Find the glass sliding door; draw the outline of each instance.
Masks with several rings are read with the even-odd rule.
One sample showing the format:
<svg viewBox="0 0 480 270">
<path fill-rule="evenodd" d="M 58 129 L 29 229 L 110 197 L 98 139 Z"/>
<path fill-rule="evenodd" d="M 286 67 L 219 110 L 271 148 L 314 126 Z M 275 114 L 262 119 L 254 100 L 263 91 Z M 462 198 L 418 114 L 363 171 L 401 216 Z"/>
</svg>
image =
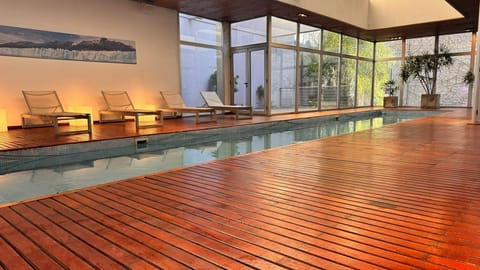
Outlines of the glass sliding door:
<svg viewBox="0 0 480 270">
<path fill-rule="evenodd" d="M 233 104 L 242 105 L 250 105 L 247 94 L 248 87 L 247 76 L 247 63 L 246 52 L 239 52 L 233 54 L 233 76 L 232 80 L 233 86 L 232 84 L 233 94 Z"/>
<path fill-rule="evenodd" d="M 251 104 L 253 108 L 254 112 L 264 113 L 266 111 L 265 108 L 266 84 L 265 86 L 266 77 L 265 79 L 266 56 L 264 48 L 257 50 L 250 50 L 250 81 L 251 89 L 250 87 L 251 95 Z"/>
<path fill-rule="evenodd" d="M 232 88 L 234 93 L 234 104 L 252 106 L 254 111 L 254 112 L 263 113 L 265 112 L 265 100 L 266 94 L 265 81 L 265 68 L 266 58 L 265 49 L 261 48 L 249 48 L 247 49 L 236 50 L 233 54 L 233 76 L 232 80 L 233 84 Z"/>
</svg>

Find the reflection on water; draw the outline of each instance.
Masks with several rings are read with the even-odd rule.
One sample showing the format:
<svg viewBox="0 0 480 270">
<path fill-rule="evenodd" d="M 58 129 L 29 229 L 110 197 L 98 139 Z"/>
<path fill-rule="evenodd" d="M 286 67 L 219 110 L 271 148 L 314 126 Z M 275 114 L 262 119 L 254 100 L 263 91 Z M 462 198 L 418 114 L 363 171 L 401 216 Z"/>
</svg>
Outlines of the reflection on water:
<svg viewBox="0 0 480 270">
<path fill-rule="evenodd" d="M 373 128 L 388 124 L 400 122 L 409 118 L 389 117 L 384 116 L 368 119 L 353 120 L 342 122 L 336 121 L 326 122 L 319 126 L 310 127 L 294 130 L 274 132 L 241 137 L 229 136 L 229 138 L 218 141 L 167 149 L 136 153 L 132 155 L 121 155 L 129 149 L 116 149 L 117 154 L 108 153 L 111 157 L 90 158 L 90 160 L 52 167 L 26 170 L 0 175 L 0 204 L 86 187 L 118 180 L 199 163 L 216 159 L 248 153 L 314 139 Z M 52 157 L 40 157 L 44 159 L 66 159 L 75 157 L 54 156 Z M 27 160 L 22 162 L 23 166 L 33 166 L 40 160 L 33 160 L 29 165 Z M 155 145 L 146 148 L 151 150 Z"/>
</svg>

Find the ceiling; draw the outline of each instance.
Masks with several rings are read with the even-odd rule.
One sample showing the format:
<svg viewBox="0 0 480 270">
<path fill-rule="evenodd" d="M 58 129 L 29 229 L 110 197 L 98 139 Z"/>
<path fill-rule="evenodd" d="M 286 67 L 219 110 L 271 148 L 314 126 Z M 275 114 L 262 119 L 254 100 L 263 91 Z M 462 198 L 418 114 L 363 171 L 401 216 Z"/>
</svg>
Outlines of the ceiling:
<svg viewBox="0 0 480 270">
<path fill-rule="evenodd" d="M 235 22 L 267 15 L 271 15 L 299 22 L 329 30 L 353 36 L 372 41 L 384 41 L 399 37 L 406 38 L 411 38 L 441 34 L 457 33 L 467 31 L 477 32 L 478 20 L 479 0 L 445 0 L 462 14 L 465 18 L 436 22 L 426 23 L 381 29 L 368 30 L 337 20 L 277 1 L 269 0 L 134 0 L 137 1 L 177 10 L 183 13 L 220 21 L 229 22 Z M 300 11 L 309 15 L 307 18 L 299 18 L 297 15 Z"/>
</svg>

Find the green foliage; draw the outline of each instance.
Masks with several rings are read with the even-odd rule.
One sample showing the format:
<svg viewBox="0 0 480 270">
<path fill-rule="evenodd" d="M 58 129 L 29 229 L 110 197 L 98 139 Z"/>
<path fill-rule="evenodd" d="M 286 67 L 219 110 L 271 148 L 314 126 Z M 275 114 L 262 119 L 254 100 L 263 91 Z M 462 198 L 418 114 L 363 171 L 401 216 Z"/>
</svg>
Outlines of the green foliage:
<svg viewBox="0 0 480 270">
<path fill-rule="evenodd" d="M 390 79 L 390 80 L 385 81 L 383 88 L 385 92 L 386 93 L 390 96 L 392 96 L 394 95 L 397 90 L 398 92 L 399 87 L 398 86 L 394 80 Z"/>
<path fill-rule="evenodd" d="M 475 77 L 475 76 L 471 70 L 469 70 L 465 75 L 463 78 L 463 83 L 464 81 L 465 85 L 471 86 L 473 84 Z"/>
<path fill-rule="evenodd" d="M 342 65 L 342 74 L 339 74 L 339 58 L 335 56 L 324 56 L 321 68 L 319 65 L 318 57 L 314 54 L 306 54 L 302 60 L 305 64 L 304 68 L 301 67 L 302 85 L 318 84 L 318 76 L 321 76 L 322 84 L 329 87 L 338 87 L 339 76 L 341 80 L 341 86 L 338 93 L 342 98 L 341 106 L 346 107 L 351 106 L 353 101 L 348 99 L 351 94 L 352 87 L 355 87 L 355 76 L 356 61 L 343 58 Z M 371 65 L 362 65 L 368 68 L 358 70 L 357 86 L 357 96 L 371 96 L 372 86 L 372 70 Z M 336 33 L 325 31 L 323 38 L 323 48 L 329 51 L 339 51 L 339 47 L 340 35 Z M 353 55 L 357 49 L 356 39 L 352 38 L 344 38 L 343 47 L 342 51 Z M 359 55 L 368 56 L 373 56 L 373 44 L 367 44 L 359 47 Z"/>
<path fill-rule="evenodd" d="M 401 68 L 401 77 L 403 81 L 407 82 L 410 78 L 414 79 L 418 79 L 427 94 L 435 94 L 435 83 L 434 81 L 435 73 L 439 71 L 442 67 L 450 65 L 453 63 L 452 57 L 447 47 L 442 45 L 439 50 L 435 50 L 433 54 L 429 54 L 425 52 L 420 55 L 416 56 L 410 56 L 405 59 L 405 63 Z"/>
</svg>

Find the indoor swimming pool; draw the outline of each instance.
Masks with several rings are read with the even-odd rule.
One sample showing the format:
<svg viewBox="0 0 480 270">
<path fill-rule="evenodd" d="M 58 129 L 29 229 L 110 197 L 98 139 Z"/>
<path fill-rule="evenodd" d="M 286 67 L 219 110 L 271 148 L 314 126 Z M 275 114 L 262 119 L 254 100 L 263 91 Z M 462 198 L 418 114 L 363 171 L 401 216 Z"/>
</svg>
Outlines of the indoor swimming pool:
<svg viewBox="0 0 480 270">
<path fill-rule="evenodd" d="M 333 116 L 279 121 L 269 123 L 175 133 L 173 134 L 133 138 L 123 141 L 118 140 L 100 143 L 109 147 L 103 149 L 93 142 L 91 146 L 65 145 L 37 152 L 28 151 L 9 153 L 0 153 L 0 204 L 18 201 L 96 185 L 170 169 L 186 166 L 217 159 L 239 155 L 311 140 L 369 129 L 439 113 L 432 111 L 379 111 L 345 114 Z M 75 151 L 76 148 L 88 149 L 82 152 Z"/>
</svg>

